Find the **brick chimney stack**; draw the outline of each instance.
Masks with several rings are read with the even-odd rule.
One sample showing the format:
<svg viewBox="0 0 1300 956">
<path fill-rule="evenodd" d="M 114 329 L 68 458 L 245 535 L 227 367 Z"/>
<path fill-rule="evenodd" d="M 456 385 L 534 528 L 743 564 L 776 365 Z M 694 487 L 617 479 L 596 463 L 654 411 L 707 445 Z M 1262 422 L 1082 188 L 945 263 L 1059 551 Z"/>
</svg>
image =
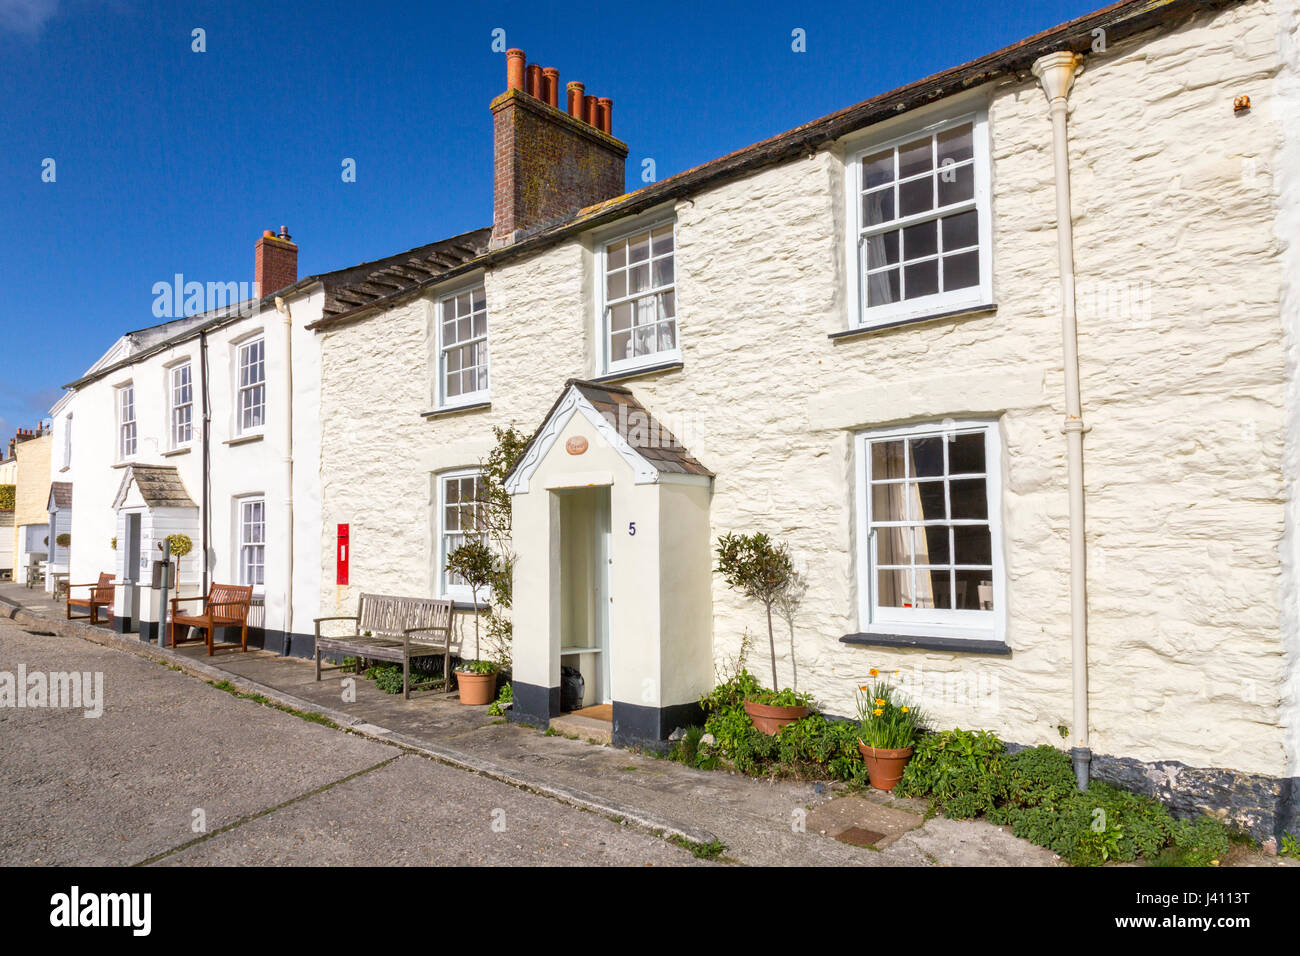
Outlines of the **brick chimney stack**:
<svg viewBox="0 0 1300 956">
<path fill-rule="evenodd" d="M 491 102 L 494 125 L 494 225 L 491 247 L 502 247 L 591 205 L 617 197 L 624 193 L 625 167 L 628 146 L 611 135 L 612 99 L 586 94 L 582 83 L 569 82 L 564 109 L 560 104 L 560 82 L 558 69 L 529 67 L 523 50 L 507 50 L 507 90 Z"/>
<path fill-rule="evenodd" d="M 298 278 L 297 270 L 298 248 L 291 240 L 286 228 L 283 224 L 278 235 L 267 229 L 255 245 L 255 295 L 261 298 L 294 284 Z"/>
</svg>

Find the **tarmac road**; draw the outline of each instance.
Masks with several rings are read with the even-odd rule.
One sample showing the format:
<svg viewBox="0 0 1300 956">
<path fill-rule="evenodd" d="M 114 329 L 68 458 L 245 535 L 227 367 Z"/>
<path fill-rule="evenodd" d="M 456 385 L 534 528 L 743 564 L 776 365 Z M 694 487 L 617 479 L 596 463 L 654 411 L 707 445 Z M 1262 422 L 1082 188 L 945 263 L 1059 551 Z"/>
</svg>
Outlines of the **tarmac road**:
<svg viewBox="0 0 1300 956">
<path fill-rule="evenodd" d="M 698 862 L 685 849 L 591 813 L 381 742 L 346 733 L 238 697 L 150 660 L 75 638 L 32 634 L 37 629 L 0 620 L 0 864 L 321 865 L 684 865 Z M 103 675 L 102 715 L 85 717 L 87 707 L 7 707 L 4 697 L 6 673 L 16 680 L 21 667 L 30 676 L 74 672 Z"/>
</svg>

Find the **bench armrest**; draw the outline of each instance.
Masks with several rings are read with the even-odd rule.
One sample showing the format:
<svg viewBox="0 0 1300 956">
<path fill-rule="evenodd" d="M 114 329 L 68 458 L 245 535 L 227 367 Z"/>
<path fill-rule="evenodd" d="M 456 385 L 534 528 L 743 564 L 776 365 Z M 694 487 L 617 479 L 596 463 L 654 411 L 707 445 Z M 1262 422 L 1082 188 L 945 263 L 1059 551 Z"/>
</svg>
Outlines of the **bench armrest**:
<svg viewBox="0 0 1300 956">
<path fill-rule="evenodd" d="M 336 621 L 355 621 L 359 632 L 359 627 L 360 615 L 352 615 L 350 616 L 331 616 L 315 618 L 314 620 L 315 634 L 317 638 L 321 638 L 321 625 L 323 622 Z"/>
</svg>

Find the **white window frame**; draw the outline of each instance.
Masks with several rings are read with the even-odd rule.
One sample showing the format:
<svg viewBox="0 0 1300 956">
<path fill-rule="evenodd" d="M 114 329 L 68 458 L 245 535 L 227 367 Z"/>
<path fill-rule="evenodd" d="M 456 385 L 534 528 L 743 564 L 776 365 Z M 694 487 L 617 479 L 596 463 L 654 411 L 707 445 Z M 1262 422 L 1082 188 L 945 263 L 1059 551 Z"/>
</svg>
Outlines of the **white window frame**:
<svg viewBox="0 0 1300 956">
<path fill-rule="evenodd" d="M 194 435 L 194 394 L 193 367 L 189 359 L 167 367 L 167 395 L 169 442 L 169 448 L 174 450 L 186 447 L 192 444 Z M 177 398 L 178 394 L 177 375 L 183 370 L 189 372 L 189 379 L 186 386 L 189 391 L 189 402 L 178 403 Z M 182 408 L 189 408 L 189 418 L 187 426 L 190 435 L 182 441 L 178 436 L 178 414 Z"/>
<path fill-rule="evenodd" d="M 991 154 L 987 107 L 971 110 L 968 106 L 959 114 L 946 113 L 927 123 L 910 126 L 902 133 L 890 123 L 891 133 L 859 142 L 848 152 L 845 171 L 847 275 L 849 279 L 850 328 L 871 328 L 993 304 L 993 240 L 991 198 Z M 936 209 L 895 220 L 879 227 L 866 227 L 862 220 L 862 159 L 868 155 L 905 144 L 925 136 L 932 136 L 968 122 L 972 124 L 972 143 L 974 162 L 974 194 L 971 200 L 943 208 L 948 215 L 968 207 L 978 211 L 980 281 L 975 286 L 872 307 L 866 303 L 865 231 L 890 231 L 938 218 Z"/>
<path fill-rule="evenodd" d="M 266 428 L 268 403 L 266 339 L 264 335 L 258 334 L 234 343 L 234 400 L 235 434 L 239 436 L 263 434 Z M 257 345 L 261 346 L 261 381 L 246 385 L 243 381 L 244 360 L 246 351 Z M 261 419 L 259 424 L 244 426 L 244 394 L 261 387 Z"/>
<path fill-rule="evenodd" d="M 72 464 L 72 437 L 73 413 L 69 413 L 65 416 L 64 425 L 64 447 L 63 452 L 64 458 L 62 470 L 66 471 L 70 469 Z"/>
<path fill-rule="evenodd" d="M 450 480 L 474 477 L 481 479 L 482 471 L 475 467 L 435 473 L 437 503 L 435 551 L 437 563 L 435 570 L 435 578 L 437 582 L 437 591 L 442 598 L 468 604 L 474 601 L 472 590 L 468 585 L 449 582 L 449 576 L 445 569 L 446 561 L 450 552 L 445 517 L 446 503 L 446 483 Z M 482 590 L 479 595 L 480 602 L 488 601 L 489 596 Z"/>
<path fill-rule="evenodd" d="M 115 387 L 115 397 L 117 428 L 117 461 L 122 462 L 133 460 L 138 454 L 139 437 L 137 404 L 133 382 L 127 382 Z M 131 418 L 127 418 L 127 398 L 128 392 L 130 396 L 129 406 Z M 131 435 L 128 439 L 128 427 Z M 131 445 L 128 451 L 128 440 Z"/>
<path fill-rule="evenodd" d="M 492 377 L 491 362 L 491 313 L 486 301 L 486 290 L 484 281 L 480 279 L 474 283 L 460 286 L 439 296 L 436 301 L 433 319 L 434 327 L 436 377 L 435 384 L 435 409 L 451 409 L 490 401 L 490 390 Z M 460 348 L 480 341 L 487 352 L 486 372 L 488 385 L 473 392 L 448 397 L 446 388 L 447 378 L 446 358 L 448 348 Z M 443 309 L 445 303 L 467 293 L 471 294 L 482 289 L 485 303 L 484 314 L 485 326 L 484 335 L 450 345 L 445 342 L 443 334 Z"/>
<path fill-rule="evenodd" d="M 911 426 L 861 431 L 854 436 L 857 479 L 857 541 L 859 612 L 860 632 L 922 637 L 952 638 L 1004 642 L 1007 600 L 1002 525 L 1002 457 L 1000 428 L 997 420 L 972 420 L 933 422 Z M 978 430 L 984 432 L 985 476 L 992 560 L 993 610 L 915 608 L 876 608 L 878 536 L 872 534 L 872 496 L 870 490 L 870 442 L 881 440 L 930 436 L 948 436 Z M 949 519 L 943 522 L 945 526 L 962 523 Z"/>
<path fill-rule="evenodd" d="M 681 302 L 679 293 L 680 265 L 676 217 L 660 215 L 614 233 L 603 235 L 596 240 L 595 259 L 596 304 L 597 308 L 595 328 L 597 367 L 600 375 L 611 375 L 643 368 L 681 362 Z M 607 300 L 607 251 L 609 246 L 644 232 L 652 233 L 664 226 L 671 226 L 673 234 L 673 282 L 668 286 L 652 286 L 639 295 L 646 295 L 671 289 L 674 295 L 674 348 L 655 352 L 643 356 L 615 361 L 610 360 L 610 306 Z"/>
<path fill-rule="evenodd" d="M 242 495 L 234 499 L 235 507 L 234 519 L 235 523 L 235 561 L 238 583 L 242 585 L 252 585 L 255 594 L 263 594 L 265 589 L 268 514 L 265 496 L 258 494 Z M 247 525 L 245 518 L 245 510 L 249 505 L 261 504 L 261 542 L 246 539 Z M 256 550 L 261 558 L 260 565 L 245 561 L 245 549 Z M 262 569 L 262 579 L 260 583 L 252 579 L 247 570 L 254 565 Z"/>
</svg>

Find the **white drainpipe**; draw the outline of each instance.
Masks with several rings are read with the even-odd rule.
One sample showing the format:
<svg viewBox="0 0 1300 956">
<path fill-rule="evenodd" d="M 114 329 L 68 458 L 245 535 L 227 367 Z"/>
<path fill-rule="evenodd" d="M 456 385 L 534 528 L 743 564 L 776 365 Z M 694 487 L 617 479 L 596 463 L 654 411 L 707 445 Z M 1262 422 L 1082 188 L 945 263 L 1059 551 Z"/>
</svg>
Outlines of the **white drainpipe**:
<svg viewBox="0 0 1300 956">
<path fill-rule="evenodd" d="M 287 577 L 285 594 L 284 653 L 288 652 L 293 632 L 294 519 L 293 512 L 293 405 L 292 320 L 290 306 L 279 296 L 274 299 L 276 309 L 281 313 L 282 323 L 285 369 L 284 374 L 284 394 L 281 406 L 284 410 L 282 445 L 284 450 L 283 469 L 284 484 L 283 497 L 287 519 L 285 528 Z"/>
<path fill-rule="evenodd" d="M 1062 308 L 1063 361 L 1066 396 L 1066 417 L 1062 428 L 1067 440 L 1068 466 L 1073 716 L 1071 755 L 1079 790 L 1087 790 L 1091 755 L 1089 740 L 1087 642 L 1086 553 L 1083 468 L 1083 435 L 1087 430 L 1082 417 L 1080 393 L 1067 124 L 1067 98 L 1083 63 L 1083 56 L 1069 51 L 1061 51 L 1041 56 L 1032 66 L 1033 75 L 1038 79 L 1049 101 L 1053 133 L 1053 152 L 1056 199 L 1058 253 Z"/>
</svg>

